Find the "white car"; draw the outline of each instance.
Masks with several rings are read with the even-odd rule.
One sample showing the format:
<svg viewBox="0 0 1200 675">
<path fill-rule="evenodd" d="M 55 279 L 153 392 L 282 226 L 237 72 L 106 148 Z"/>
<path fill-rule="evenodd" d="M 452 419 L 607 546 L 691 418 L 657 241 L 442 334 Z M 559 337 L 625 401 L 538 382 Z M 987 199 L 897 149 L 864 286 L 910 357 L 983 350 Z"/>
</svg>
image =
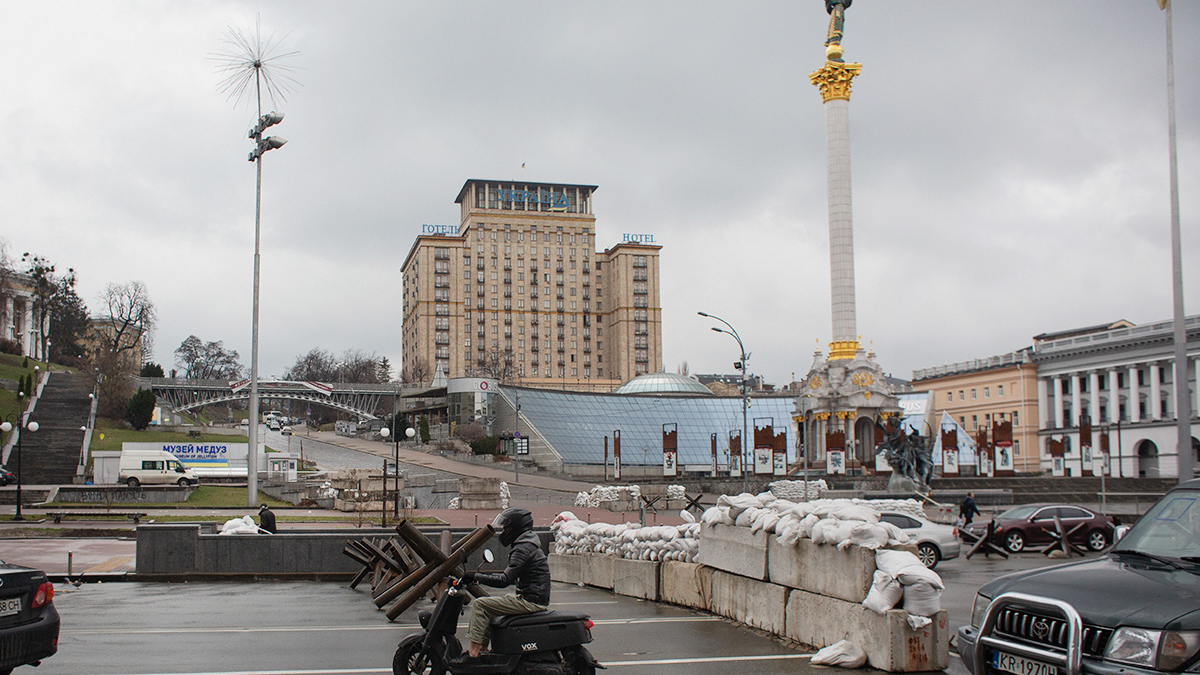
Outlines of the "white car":
<svg viewBox="0 0 1200 675">
<path fill-rule="evenodd" d="M 910 515 L 897 512 L 882 512 L 879 520 L 893 524 L 906 533 L 917 547 L 917 555 L 928 568 L 933 569 L 942 560 L 959 557 L 961 544 L 955 527 L 916 518 Z"/>
<path fill-rule="evenodd" d="M 281 435 L 293 435 L 293 428 L 290 426 L 283 426 L 280 431 L 281 431 Z"/>
</svg>

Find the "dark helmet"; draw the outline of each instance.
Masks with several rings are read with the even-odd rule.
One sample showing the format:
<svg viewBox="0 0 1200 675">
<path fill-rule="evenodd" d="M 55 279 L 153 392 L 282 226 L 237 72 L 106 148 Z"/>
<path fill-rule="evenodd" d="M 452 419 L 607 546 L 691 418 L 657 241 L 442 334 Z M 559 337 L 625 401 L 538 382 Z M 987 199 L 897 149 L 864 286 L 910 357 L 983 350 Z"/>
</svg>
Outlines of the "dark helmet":
<svg viewBox="0 0 1200 675">
<path fill-rule="evenodd" d="M 513 507 L 502 511 L 493 521 L 492 526 L 498 535 L 500 543 L 505 546 L 510 546 L 521 535 L 533 529 L 533 521 L 532 514 L 526 509 Z"/>
</svg>

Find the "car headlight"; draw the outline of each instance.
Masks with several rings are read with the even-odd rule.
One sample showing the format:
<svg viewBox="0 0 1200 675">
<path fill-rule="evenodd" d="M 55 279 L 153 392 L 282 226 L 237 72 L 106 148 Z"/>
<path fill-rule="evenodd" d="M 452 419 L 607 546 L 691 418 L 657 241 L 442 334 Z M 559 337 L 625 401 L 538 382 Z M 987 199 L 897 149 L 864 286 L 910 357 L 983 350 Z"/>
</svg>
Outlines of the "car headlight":
<svg viewBox="0 0 1200 675">
<path fill-rule="evenodd" d="M 1175 670 L 1194 656 L 1200 649 L 1200 631 L 1164 631 L 1127 627 L 1122 627 L 1115 632 L 1109 642 L 1105 652 L 1105 657 L 1117 661 L 1169 671 Z"/>
<path fill-rule="evenodd" d="M 971 626 L 976 629 L 980 627 L 987 609 L 991 601 L 991 599 L 978 593 L 973 604 L 971 619 Z"/>
</svg>

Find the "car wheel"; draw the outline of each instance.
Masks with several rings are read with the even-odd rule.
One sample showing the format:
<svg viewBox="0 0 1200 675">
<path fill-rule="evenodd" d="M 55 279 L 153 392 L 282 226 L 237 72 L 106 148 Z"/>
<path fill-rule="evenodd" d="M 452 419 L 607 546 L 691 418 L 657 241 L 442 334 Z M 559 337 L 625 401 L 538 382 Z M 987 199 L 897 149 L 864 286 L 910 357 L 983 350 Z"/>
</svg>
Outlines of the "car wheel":
<svg viewBox="0 0 1200 675">
<path fill-rule="evenodd" d="M 1004 546 L 1010 553 L 1017 553 L 1023 550 L 1025 543 L 1025 539 L 1022 533 L 1018 531 L 1012 531 L 1003 537 Z"/>
<path fill-rule="evenodd" d="M 1102 551 L 1108 544 L 1108 536 L 1101 530 L 1094 530 L 1088 534 L 1087 543 L 1090 550 L 1095 551 Z"/>
<path fill-rule="evenodd" d="M 917 556 L 920 560 L 927 568 L 932 569 L 936 567 L 941 557 L 939 549 L 933 544 L 927 542 L 918 544 L 917 551 Z"/>
<path fill-rule="evenodd" d="M 185 478 L 180 478 L 177 482 L 178 486 L 183 487 L 187 487 L 191 484 L 189 480 Z"/>
<path fill-rule="evenodd" d="M 140 481 L 135 477 L 129 477 L 126 482 L 127 486 L 131 488 L 136 488 L 140 486 Z"/>
</svg>

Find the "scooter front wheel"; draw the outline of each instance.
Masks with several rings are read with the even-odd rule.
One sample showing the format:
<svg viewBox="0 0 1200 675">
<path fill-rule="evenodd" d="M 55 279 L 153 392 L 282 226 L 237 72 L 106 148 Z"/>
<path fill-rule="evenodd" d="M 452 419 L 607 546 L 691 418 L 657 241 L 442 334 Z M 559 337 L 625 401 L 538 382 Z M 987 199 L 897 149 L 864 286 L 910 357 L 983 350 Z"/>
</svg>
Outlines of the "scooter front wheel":
<svg viewBox="0 0 1200 675">
<path fill-rule="evenodd" d="M 447 672 L 446 661 L 455 657 L 461 653 L 461 647 L 457 639 L 453 637 L 449 637 L 444 649 L 435 649 L 429 652 L 424 649 L 425 633 L 406 636 L 399 644 L 393 660 L 393 675 L 443 675 Z"/>
</svg>

